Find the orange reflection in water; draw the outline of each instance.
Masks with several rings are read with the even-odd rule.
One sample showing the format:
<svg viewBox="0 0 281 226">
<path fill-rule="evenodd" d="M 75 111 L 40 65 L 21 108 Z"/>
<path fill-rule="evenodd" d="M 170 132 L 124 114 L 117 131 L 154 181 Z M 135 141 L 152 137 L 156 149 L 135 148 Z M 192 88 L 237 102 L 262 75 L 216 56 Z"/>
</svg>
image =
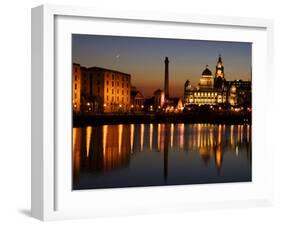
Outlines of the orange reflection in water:
<svg viewBox="0 0 281 226">
<path fill-rule="evenodd" d="M 172 122 L 171 127 L 171 142 L 170 140 L 171 144 L 171 148 L 173 148 L 174 138 L 174 125 Z"/>
<path fill-rule="evenodd" d="M 251 131 L 251 126 L 247 125 L 244 131 L 244 125 L 232 125 L 228 126 L 224 125 L 198 124 L 189 125 L 187 124 L 144 124 L 136 125 L 132 124 L 128 125 L 109 125 L 81 128 L 73 128 L 73 170 L 74 176 L 78 176 L 82 167 L 90 167 L 95 170 L 111 170 L 128 165 L 132 154 L 138 151 L 159 151 L 163 152 L 165 161 L 165 171 L 167 175 L 169 150 L 178 151 L 196 151 L 206 165 L 212 160 L 219 173 L 223 163 L 223 158 L 225 150 L 232 150 L 238 157 L 238 152 L 243 142 L 247 142 L 250 149 Z M 247 139 L 243 138 L 247 135 Z"/>
<path fill-rule="evenodd" d="M 150 140 L 149 141 L 150 150 L 152 150 L 153 135 L 153 124 L 150 124 L 150 128 L 149 137 Z"/>
<path fill-rule="evenodd" d="M 144 140 L 144 124 L 141 124 L 141 129 L 140 134 L 141 136 L 140 140 L 141 138 L 141 152 L 143 150 Z"/>
<path fill-rule="evenodd" d="M 134 134 L 135 126 L 136 125 L 132 124 L 130 126 L 130 142 L 131 152 L 133 152 L 134 137 Z"/>
<path fill-rule="evenodd" d="M 92 127 L 88 126 L 87 128 L 86 126 L 86 149 L 87 157 L 89 157 L 90 147 L 92 132 Z"/>
</svg>

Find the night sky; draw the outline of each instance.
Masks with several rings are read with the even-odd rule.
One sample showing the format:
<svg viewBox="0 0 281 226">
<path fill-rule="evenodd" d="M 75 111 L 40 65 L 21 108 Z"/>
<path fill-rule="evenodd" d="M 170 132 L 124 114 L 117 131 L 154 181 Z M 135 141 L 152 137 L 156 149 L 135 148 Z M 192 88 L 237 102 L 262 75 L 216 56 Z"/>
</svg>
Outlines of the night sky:
<svg viewBox="0 0 281 226">
<path fill-rule="evenodd" d="M 72 34 L 72 59 L 73 63 L 78 63 L 83 66 L 90 67 L 94 66 L 106 68 L 131 74 L 132 81 L 132 85 L 137 87 L 146 97 L 152 96 L 154 91 L 159 88 L 164 90 L 164 60 L 166 56 L 169 58 L 170 97 L 176 96 L 183 97 L 184 84 L 186 80 L 190 80 L 192 85 L 196 86 L 203 71 L 207 64 L 214 75 L 217 61 L 219 54 L 221 54 L 225 70 L 225 76 L 226 80 L 242 79 L 243 80 L 251 80 L 251 43 L 211 41 L 172 39 L 146 38 L 134 37 L 112 36 L 88 35 Z"/>
</svg>

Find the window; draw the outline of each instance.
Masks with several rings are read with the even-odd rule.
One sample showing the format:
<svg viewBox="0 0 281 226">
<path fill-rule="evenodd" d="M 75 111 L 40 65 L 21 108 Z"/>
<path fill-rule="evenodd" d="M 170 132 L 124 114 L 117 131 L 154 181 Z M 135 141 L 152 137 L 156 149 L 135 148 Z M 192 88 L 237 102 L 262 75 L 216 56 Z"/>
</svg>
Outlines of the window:
<svg viewBox="0 0 281 226">
<path fill-rule="evenodd" d="M 75 89 L 77 89 L 77 84 L 75 82 Z"/>
<path fill-rule="evenodd" d="M 117 97 L 117 103 L 119 101 L 119 97 Z"/>
<path fill-rule="evenodd" d="M 107 87 L 107 92 L 108 94 L 109 90 Z"/>
<path fill-rule="evenodd" d="M 75 75 L 75 81 L 77 81 L 77 75 Z"/>
<path fill-rule="evenodd" d="M 122 89 L 122 95 L 124 95 L 124 91 Z"/>
<path fill-rule="evenodd" d="M 124 88 L 124 83 L 122 83 L 122 88 Z"/>
<path fill-rule="evenodd" d="M 112 81 L 112 85 L 114 88 L 114 81 Z"/>
<path fill-rule="evenodd" d="M 107 80 L 106 84 L 107 82 L 107 85 L 109 85 L 109 81 Z"/>
<path fill-rule="evenodd" d="M 112 89 L 112 94 L 114 94 L 114 89 Z"/>
<path fill-rule="evenodd" d="M 119 89 L 117 89 L 117 94 L 119 94 Z"/>
<path fill-rule="evenodd" d="M 98 93 L 100 93 L 100 87 L 98 87 Z"/>
</svg>

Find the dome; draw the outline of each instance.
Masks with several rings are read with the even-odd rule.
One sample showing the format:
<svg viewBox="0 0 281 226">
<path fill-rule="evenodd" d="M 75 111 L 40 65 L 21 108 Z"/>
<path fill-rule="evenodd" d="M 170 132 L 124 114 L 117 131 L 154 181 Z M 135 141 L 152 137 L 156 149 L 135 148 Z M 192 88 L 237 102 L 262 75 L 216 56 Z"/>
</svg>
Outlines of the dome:
<svg viewBox="0 0 281 226">
<path fill-rule="evenodd" d="M 207 67 L 202 73 L 202 75 L 212 75 L 212 73 Z"/>
</svg>

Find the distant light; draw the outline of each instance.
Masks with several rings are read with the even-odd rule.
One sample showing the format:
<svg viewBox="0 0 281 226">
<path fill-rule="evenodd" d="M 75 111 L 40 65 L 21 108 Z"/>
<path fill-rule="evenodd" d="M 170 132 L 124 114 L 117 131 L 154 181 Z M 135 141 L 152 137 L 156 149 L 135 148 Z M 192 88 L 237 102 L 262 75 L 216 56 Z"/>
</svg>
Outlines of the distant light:
<svg viewBox="0 0 281 226">
<path fill-rule="evenodd" d="M 87 106 L 90 106 L 90 102 L 87 102 Z"/>
<path fill-rule="evenodd" d="M 122 106 L 120 103 L 119 107 L 121 108 Z"/>
<path fill-rule="evenodd" d="M 108 105 L 105 104 L 102 106 L 106 107 Z"/>
</svg>

